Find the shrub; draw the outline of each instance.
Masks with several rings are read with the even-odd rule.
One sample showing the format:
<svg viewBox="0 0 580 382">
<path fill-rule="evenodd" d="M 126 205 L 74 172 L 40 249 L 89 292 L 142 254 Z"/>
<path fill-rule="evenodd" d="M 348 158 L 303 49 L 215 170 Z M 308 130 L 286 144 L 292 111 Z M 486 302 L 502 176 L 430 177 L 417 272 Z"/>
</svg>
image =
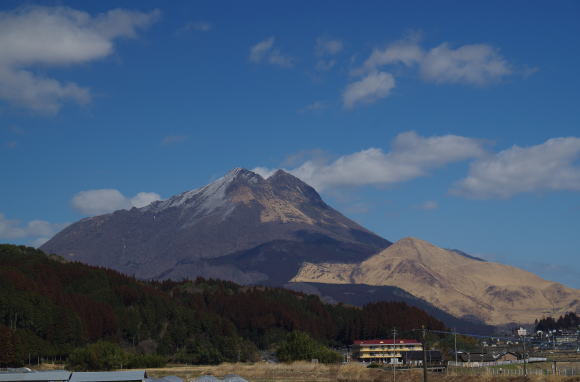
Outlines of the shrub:
<svg viewBox="0 0 580 382">
<path fill-rule="evenodd" d="M 307 333 L 295 331 L 288 334 L 285 341 L 279 345 L 277 356 L 280 361 L 287 362 L 302 360 L 318 359 L 319 362 L 326 363 L 334 363 L 339 362 L 343 359 L 341 354 L 328 348 L 311 338 Z"/>
</svg>

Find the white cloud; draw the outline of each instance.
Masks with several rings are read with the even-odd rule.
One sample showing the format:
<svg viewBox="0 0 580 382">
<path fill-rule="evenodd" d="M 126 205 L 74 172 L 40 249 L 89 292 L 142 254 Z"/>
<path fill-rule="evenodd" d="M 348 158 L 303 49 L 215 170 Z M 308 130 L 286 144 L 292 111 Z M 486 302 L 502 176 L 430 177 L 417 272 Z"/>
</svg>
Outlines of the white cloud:
<svg viewBox="0 0 580 382">
<path fill-rule="evenodd" d="M 150 204 L 155 201 L 161 200 L 161 198 L 159 194 L 151 192 L 139 192 L 139 193 L 130 199 L 131 206 L 139 208 L 144 207 Z"/>
<path fill-rule="evenodd" d="M 467 177 L 457 183 L 451 191 L 455 194 L 472 198 L 508 198 L 519 193 L 563 190 L 580 191 L 580 166 L 577 162 L 580 158 L 580 138 L 572 137 L 550 139 L 542 144 L 525 148 L 514 146 L 496 154 L 484 157 L 472 163 Z"/>
<path fill-rule="evenodd" d="M 41 220 L 32 220 L 25 224 L 21 224 L 21 222 L 17 220 L 10 220 L 6 218 L 4 214 L 0 213 L 0 239 L 9 240 L 20 240 L 24 239 L 29 241 L 29 244 L 37 247 L 45 242 L 57 232 L 61 230 L 69 224 L 56 224 Z"/>
<path fill-rule="evenodd" d="M 250 52 L 249 61 L 257 63 L 261 62 L 272 48 L 275 40 L 273 36 L 263 41 L 262 41 L 251 47 Z"/>
<path fill-rule="evenodd" d="M 429 200 L 430 201 L 426 201 L 417 206 L 417 208 L 428 211 L 437 209 L 439 206 L 437 202 Z"/>
<path fill-rule="evenodd" d="M 461 83 L 475 85 L 483 85 L 498 81 L 503 77 L 512 73 L 510 66 L 497 50 L 486 44 L 465 45 L 456 49 L 451 49 L 447 43 L 444 43 L 435 48 L 431 49 L 425 56 L 421 62 L 421 72 L 422 76 L 425 80 L 437 83 Z"/>
<path fill-rule="evenodd" d="M 408 67 L 418 67 L 421 77 L 426 81 L 436 83 L 457 83 L 481 86 L 498 81 L 513 72 L 510 64 L 501 55 L 497 49 L 487 44 L 480 44 L 464 45 L 454 49 L 447 43 L 443 43 L 434 48 L 427 50 L 420 46 L 418 38 L 412 37 L 392 43 L 384 49 L 375 48 L 362 66 L 352 71 L 352 75 L 362 75 L 366 73 L 375 71 L 386 65 L 403 64 Z"/>
<path fill-rule="evenodd" d="M 266 179 L 267 178 L 274 174 L 277 170 L 278 169 L 272 169 L 265 167 L 260 166 L 252 169 L 251 171 L 261 176 Z"/>
<path fill-rule="evenodd" d="M 425 54 L 422 48 L 418 44 L 416 38 L 398 41 L 388 46 L 384 49 L 375 48 L 369 57 L 364 63 L 362 67 L 354 71 L 353 74 L 361 74 L 365 72 L 373 71 L 382 66 L 390 64 L 402 63 L 407 66 L 411 66 L 421 61 Z"/>
<path fill-rule="evenodd" d="M 250 48 L 249 61 L 256 63 L 267 63 L 287 68 L 292 67 L 294 63 L 292 58 L 284 55 L 276 48 L 274 47 L 275 37 L 273 36 L 258 43 Z"/>
<path fill-rule="evenodd" d="M 161 196 L 155 193 L 141 192 L 130 198 L 125 196 L 116 189 L 98 189 L 94 190 L 88 190 L 79 192 L 72 198 L 71 203 L 74 209 L 86 215 L 97 215 L 111 212 L 122 209 L 128 209 L 134 207 L 140 208 L 145 206 L 156 200 L 161 200 Z"/>
<path fill-rule="evenodd" d="M 391 150 L 387 152 L 377 148 L 371 148 L 341 157 L 331 162 L 325 162 L 318 160 L 308 160 L 297 167 L 288 171 L 320 191 L 339 187 L 373 185 L 388 185 L 406 181 L 419 177 L 428 175 L 430 170 L 455 162 L 481 157 L 485 152 L 482 141 L 475 139 L 452 135 L 429 137 L 422 137 L 413 132 L 408 132 L 397 135 L 392 145 Z M 260 167 L 252 170 L 266 177 L 274 173 L 273 169 Z"/>
<path fill-rule="evenodd" d="M 57 113 L 64 102 L 70 101 L 82 104 L 90 102 L 91 98 L 90 91 L 74 83 L 61 81 L 36 73 L 32 70 L 39 66 L 66 66 L 88 62 L 106 57 L 114 51 L 114 39 L 135 37 L 137 30 L 147 27 L 158 18 L 159 12 L 155 11 L 147 13 L 118 9 L 94 16 L 85 12 L 66 7 L 25 6 L 8 12 L 0 12 L 0 89 L 0 99 L 18 106 L 28 108 L 34 111 L 51 114 Z"/>
<path fill-rule="evenodd" d="M 353 83 L 349 84 L 342 94 L 343 104 L 346 108 L 352 108 L 356 105 L 361 103 L 365 104 L 372 103 L 380 99 L 387 97 L 392 89 L 395 87 L 395 82 L 394 78 L 390 73 L 380 72 L 372 72 L 362 79 Z"/>
</svg>

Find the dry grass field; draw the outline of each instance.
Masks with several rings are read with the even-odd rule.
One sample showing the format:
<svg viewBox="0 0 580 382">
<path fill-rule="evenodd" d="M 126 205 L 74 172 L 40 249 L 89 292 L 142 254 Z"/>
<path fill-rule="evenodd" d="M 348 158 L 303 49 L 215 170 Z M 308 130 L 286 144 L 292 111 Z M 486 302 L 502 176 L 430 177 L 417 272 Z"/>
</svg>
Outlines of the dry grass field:
<svg viewBox="0 0 580 382">
<path fill-rule="evenodd" d="M 217 377 L 222 377 L 228 374 L 237 374 L 252 382 L 361 382 L 393 382 L 393 374 L 390 370 L 370 369 L 355 363 L 339 365 L 332 365 L 314 364 L 306 362 L 298 362 L 290 364 L 257 363 L 253 364 L 222 364 L 214 366 L 179 366 L 156 369 L 147 369 L 150 377 L 158 377 L 170 375 L 176 375 L 187 381 L 201 375 L 213 375 Z M 429 373 L 429 381 L 436 382 L 492 382 L 496 381 L 511 382 L 580 382 L 580 377 L 541 376 L 527 377 L 493 376 L 450 376 L 433 373 Z M 403 382 L 423 382 L 422 370 L 412 370 L 410 371 L 397 371 L 396 381 Z"/>
</svg>

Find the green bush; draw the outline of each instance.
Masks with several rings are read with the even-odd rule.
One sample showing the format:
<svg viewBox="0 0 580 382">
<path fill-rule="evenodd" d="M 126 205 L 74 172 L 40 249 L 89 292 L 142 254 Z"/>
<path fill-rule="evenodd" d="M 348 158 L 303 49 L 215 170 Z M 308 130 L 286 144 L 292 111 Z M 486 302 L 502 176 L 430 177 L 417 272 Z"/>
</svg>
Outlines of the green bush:
<svg viewBox="0 0 580 382">
<path fill-rule="evenodd" d="M 77 349 L 71 353 L 67 364 L 67 368 L 77 371 L 103 371 L 126 368 L 138 368 L 161 367 L 165 365 L 167 361 L 164 357 L 157 355 L 142 355 L 126 352 L 118 345 L 113 343 L 102 341 Z"/>
<path fill-rule="evenodd" d="M 128 358 L 126 353 L 121 349 L 119 345 L 103 341 L 99 341 L 99 342 L 77 349 L 71 353 L 68 362 L 67 367 L 72 370 L 104 370 L 104 371 L 122 368 L 128 364 Z"/>
<path fill-rule="evenodd" d="M 302 360 L 318 359 L 319 362 L 326 363 L 334 363 L 339 362 L 343 359 L 341 354 L 328 348 L 311 338 L 307 333 L 295 331 L 288 334 L 285 341 L 278 346 L 277 356 L 280 361 L 287 362 Z"/>
</svg>

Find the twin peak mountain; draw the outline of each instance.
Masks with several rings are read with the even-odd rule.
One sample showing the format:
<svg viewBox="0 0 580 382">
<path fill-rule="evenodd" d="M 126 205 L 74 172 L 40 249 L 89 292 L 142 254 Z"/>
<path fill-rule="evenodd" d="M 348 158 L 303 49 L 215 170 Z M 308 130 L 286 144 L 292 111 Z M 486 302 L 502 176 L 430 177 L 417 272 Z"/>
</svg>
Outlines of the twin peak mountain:
<svg viewBox="0 0 580 382">
<path fill-rule="evenodd" d="M 338 302 L 357 293 L 363 293 L 358 302 L 366 301 L 369 297 L 388 300 L 401 299 L 431 311 L 460 318 L 469 318 L 494 325 L 533 321 L 549 310 L 563 311 L 575 310 L 580 300 L 580 292 L 546 280 L 516 268 L 472 258 L 457 251 L 444 250 L 417 239 L 405 239 L 393 244 L 361 226 L 327 205 L 313 188 L 292 175 L 280 170 L 266 179 L 251 171 L 237 168 L 208 185 L 146 206 L 83 219 L 67 227 L 40 248 L 46 252 L 58 254 L 71 260 L 110 268 L 144 279 L 190 279 L 198 277 L 225 279 L 244 284 L 261 284 L 302 288 L 319 293 L 321 288 Z M 375 293 L 380 286 L 382 293 Z"/>
</svg>

